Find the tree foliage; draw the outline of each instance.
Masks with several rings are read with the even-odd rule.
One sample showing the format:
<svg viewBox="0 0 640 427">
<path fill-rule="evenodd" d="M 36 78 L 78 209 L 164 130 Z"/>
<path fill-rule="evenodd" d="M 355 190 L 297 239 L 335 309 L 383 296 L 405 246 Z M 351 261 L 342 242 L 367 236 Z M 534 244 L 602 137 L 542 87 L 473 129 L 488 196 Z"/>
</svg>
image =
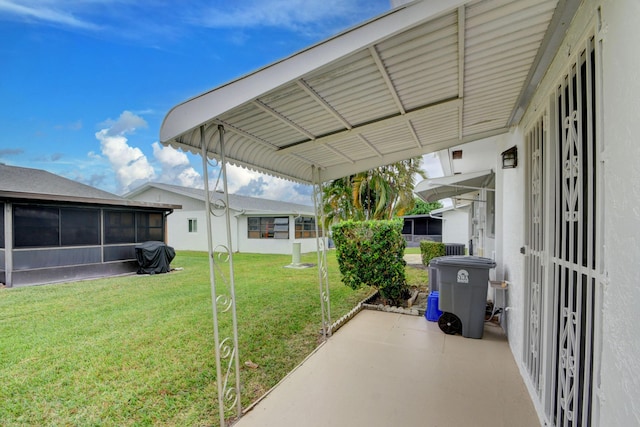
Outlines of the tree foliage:
<svg viewBox="0 0 640 427">
<path fill-rule="evenodd" d="M 336 252 L 343 283 L 353 289 L 357 289 L 364 285 L 371 286 L 377 288 L 381 297 L 394 305 L 398 305 L 407 297 L 408 289 L 405 273 L 406 262 L 403 258 L 406 242 L 402 236 L 403 222 L 399 219 L 388 221 L 346 221 L 333 225 L 332 230 L 336 246 Z"/>
<path fill-rule="evenodd" d="M 422 200 L 423 199 L 416 198 L 414 208 L 404 214 L 407 215 L 424 215 L 428 214 L 433 210 L 438 209 L 443 207 L 439 201 L 437 202 L 428 203 Z"/>
<path fill-rule="evenodd" d="M 416 177 L 426 178 L 425 172 L 421 169 L 422 157 L 417 157 L 334 180 L 323 185 L 324 209 L 327 225 L 338 221 L 351 220 L 361 221 L 372 220 L 388 220 L 394 217 L 404 215 L 415 206 L 413 191 Z"/>
</svg>

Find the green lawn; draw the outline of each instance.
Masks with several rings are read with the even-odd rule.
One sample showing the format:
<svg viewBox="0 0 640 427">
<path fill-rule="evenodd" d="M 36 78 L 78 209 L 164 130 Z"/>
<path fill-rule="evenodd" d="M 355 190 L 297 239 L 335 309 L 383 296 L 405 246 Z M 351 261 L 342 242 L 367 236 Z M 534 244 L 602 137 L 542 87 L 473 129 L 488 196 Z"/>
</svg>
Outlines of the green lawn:
<svg viewBox="0 0 640 427">
<path fill-rule="evenodd" d="M 205 252 L 179 252 L 171 267 L 184 269 L 166 275 L 130 276 L 54 285 L 0 290 L 0 426 L 44 425 L 217 425 L 217 395 L 208 263 Z M 273 386 L 317 346 L 321 327 L 317 268 L 299 270 L 282 268 L 291 262 L 291 256 L 237 254 L 233 257 L 238 313 L 243 406 L 247 406 Z M 342 284 L 333 252 L 329 252 L 329 267 L 333 321 L 343 316 L 370 293 L 370 289 L 352 290 Z M 415 284 L 426 283 L 426 274 L 412 270 L 408 280 Z M 230 332 L 230 316 L 223 313 L 223 335 Z M 317 263 L 315 253 L 302 256 L 302 263 Z M 243 365 L 248 359 L 258 364 L 260 368 L 250 369 Z"/>
</svg>

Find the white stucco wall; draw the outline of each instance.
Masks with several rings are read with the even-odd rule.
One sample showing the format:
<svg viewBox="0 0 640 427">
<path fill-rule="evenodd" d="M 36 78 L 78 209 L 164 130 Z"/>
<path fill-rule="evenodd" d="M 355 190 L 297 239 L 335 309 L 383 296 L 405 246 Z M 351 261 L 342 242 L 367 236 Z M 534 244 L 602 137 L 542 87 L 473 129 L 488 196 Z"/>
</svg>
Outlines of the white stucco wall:
<svg viewBox="0 0 640 427">
<path fill-rule="evenodd" d="M 231 243 L 233 252 L 284 254 L 292 254 L 293 248 L 293 243 L 301 243 L 301 253 L 315 252 L 317 243 L 315 238 L 295 239 L 262 239 L 248 238 L 248 225 L 247 216 L 241 215 L 237 211 L 231 210 Z M 194 211 L 175 211 L 168 219 L 168 244 L 178 250 L 208 251 L 206 223 L 204 209 Z M 225 217 L 212 217 L 211 219 L 214 248 L 219 245 L 228 246 Z M 188 233 L 188 220 L 193 218 L 197 219 L 198 233 Z M 289 222 L 290 226 L 289 235 L 295 237 L 295 216 L 289 215 Z"/>
<path fill-rule="evenodd" d="M 516 361 L 520 362 L 523 349 L 524 303 L 524 257 L 519 250 L 524 244 L 525 167 L 520 166 L 512 169 L 496 169 L 496 228 L 495 251 L 497 266 L 495 272 L 495 280 L 505 280 L 510 283 L 507 298 L 508 310 L 506 316 L 507 331 L 510 345 Z M 496 152 L 500 153 L 514 145 L 518 147 L 518 153 L 524 153 L 524 140 L 520 129 L 514 129 L 511 133 L 501 136 Z"/>
<path fill-rule="evenodd" d="M 603 307 L 601 377 L 601 426 L 621 426 L 640 425 L 640 188 L 640 0 L 616 0 L 603 2 L 602 14 L 604 27 L 603 42 L 603 77 L 602 98 L 604 154 L 604 189 L 603 193 L 604 215 L 604 262 L 608 280 L 603 291 Z"/>
<path fill-rule="evenodd" d="M 176 210 L 167 218 L 168 228 L 168 244 L 178 250 L 188 250 L 207 251 L 206 231 L 206 227 L 204 211 L 190 211 Z M 188 219 L 192 218 L 197 220 L 198 233 L 189 233 L 188 228 Z"/>
<path fill-rule="evenodd" d="M 178 250 L 208 251 L 206 220 L 204 208 L 196 210 L 177 210 L 168 217 L 168 244 Z M 228 246 L 226 230 L 226 222 L 224 217 L 215 217 L 211 217 L 212 234 L 214 247 L 220 245 Z M 231 248 L 234 252 L 238 250 L 238 242 L 236 233 L 238 220 L 235 215 L 239 212 L 231 210 Z M 189 219 L 197 219 L 197 233 L 188 232 L 188 227 Z"/>
<path fill-rule="evenodd" d="M 466 249 L 468 250 L 469 242 L 469 206 L 466 206 L 451 210 L 442 213 L 443 221 L 442 243 L 455 243 L 464 244 Z"/>
<path fill-rule="evenodd" d="M 190 197 L 152 187 L 137 195 L 134 200 L 156 203 L 165 203 L 181 205 L 183 209 L 177 209 L 167 217 L 167 244 L 177 250 L 208 251 L 206 219 L 205 210 L 203 201 Z M 301 253 L 314 252 L 318 249 L 316 238 L 295 239 L 295 215 L 282 214 L 277 216 L 288 216 L 290 227 L 290 239 L 248 239 L 247 216 L 236 210 L 230 208 L 231 236 L 231 244 L 228 243 L 225 216 L 211 216 L 212 236 L 214 250 L 220 245 L 228 247 L 234 252 L 283 254 L 293 254 L 293 243 L 301 243 Z M 195 219 L 197 223 L 197 232 L 189 232 L 189 219 Z M 260 216 L 272 216 L 275 214 L 265 214 Z"/>
<path fill-rule="evenodd" d="M 594 384 L 596 396 L 592 425 L 607 426 L 623 426 L 640 425 L 640 335 L 637 324 L 640 320 L 640 182 L 640 34 L 640 0 L 585 0 L 569 30 L 558 57 L 540 86 L 528 113 L 536 115 L 535 109 L 547 102 L 545 97 L 569 60 L 562 53 L 570 52 L 588 29 L 589 22 L 598 22 L 599 8 L 602 20 L 600 36 L 602 37 L 601 102 L 598 106 L 599 137 L 603 145 L 602 159 L 603 175 L 602 188 L 598 195 L 603 221 L 602 237 L 604 282 L 596 293 L 596 339 L 594 357 Z M 524 271 L 524 258 L 519 251 L 524 242 L 524 209 L 525 167 L 514 169 L 497 171 L 496 230 L 497 277 L 511 281 L 508 296 L 508 330 L 510 346 L 522 372 L 524 297 L 523 287 Z M 519 153 L 524 153 L 522 129 L 518 128 L 504 139 L 498 152 L 517 144 Z"/>
<path fill-rule="evenodd" d="M 315 252 L 317 249 L 317 240 L 313 238 L 295 239 L 295 218 L 293 215 L 289 217 L 289 239 L 248 239 L 248 224 L 247 217 L 243 216 L 239 218 L 237 230 L 238 234 L 239 250 L 241 252 L 261 253 L 282 254 L 293 254 L 293 243 L 300 243 L 302 253 Z"/>
</svg>

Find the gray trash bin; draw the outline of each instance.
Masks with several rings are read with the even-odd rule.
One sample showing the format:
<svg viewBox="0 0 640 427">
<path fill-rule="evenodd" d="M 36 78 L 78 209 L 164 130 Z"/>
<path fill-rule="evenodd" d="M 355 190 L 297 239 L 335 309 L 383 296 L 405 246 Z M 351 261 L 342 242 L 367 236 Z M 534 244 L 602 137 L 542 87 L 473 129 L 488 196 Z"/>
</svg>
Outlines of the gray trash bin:
<svg viewBox="0 0 640 427">
<path fill-rule="evenodd" d="M 482 338 L 484 326 L 489 276 L 489 270 L 495 267 L 496 263 L 491 259 L 473 256 L 446 256 L 432 259 L 429 264 L 438 270 L 439 308 L 443 313 L 438 322 L 440 327 L 444 332 L 449 334 L 460 333 L 465 337 L 472 338 Z"/>
<path fill-rule="evenodd" d="M 438 269 L 430 263 L 429 262 L 428 270 L 429 290 L 430 292 L 439 290 L 438 274 Z"/>
</svg>

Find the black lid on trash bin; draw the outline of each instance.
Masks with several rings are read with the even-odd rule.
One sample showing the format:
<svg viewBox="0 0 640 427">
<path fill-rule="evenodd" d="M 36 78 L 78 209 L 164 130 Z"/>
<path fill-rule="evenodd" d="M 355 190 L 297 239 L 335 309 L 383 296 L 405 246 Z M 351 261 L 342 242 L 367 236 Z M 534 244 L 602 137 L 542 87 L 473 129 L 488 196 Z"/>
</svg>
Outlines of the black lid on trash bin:
<svg viewBox="0 0 640 427">
<path fill-rule="evenodd" d="M 457 255 L 453 256 L 446 256 L 434 258 L 430 261 L 430 266 L 449 266 L 458 267 L 481 268 L 490 269 L 496 267 L 496 263 L 493 259 L 475 256 L 460 256 Z"/>
</svg>

